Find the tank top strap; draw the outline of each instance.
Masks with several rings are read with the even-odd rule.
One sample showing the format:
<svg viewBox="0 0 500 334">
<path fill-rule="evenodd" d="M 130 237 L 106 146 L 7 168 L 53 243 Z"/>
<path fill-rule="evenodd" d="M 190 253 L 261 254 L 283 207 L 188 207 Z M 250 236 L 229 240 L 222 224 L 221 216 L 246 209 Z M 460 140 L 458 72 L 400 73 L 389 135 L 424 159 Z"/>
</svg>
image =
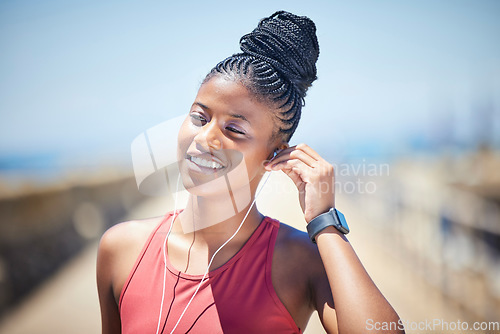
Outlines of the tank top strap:
<svg viewBox="0 0 500 334">
<path fill-rule="evenodd" d="M 167 253 L 167 264 L 163 260 L 162 246 L 174 216 L 174 211 L 164 217 L 151 233 L 137 259 L 121 292 L 119 306 L 123 333 L 150 332 L 156 330 L 163 297 L 165 302 L 161 317 L 167 333 L 178 320 L 197 289 L 198 293 L 186 312 L 178 328 L 182 332 L 190 331 L 193 327 L 193 333 L 212 332 L 246 332 L 250 331 L 262 333 L 303 333 L 277 295 L 272 283 L 272 264 L 274 250 L 281 222 L 266 216 L 244 245 L 228 262 L 212 271 L 203 285 L 199 287 L 200 276 L 180 273 L 171 266 Z M 174 275 L 167 270 L 165 275 L 165 266 L 176 274 Z M 169 287 L 162 296 L 162 292 L 165 286 Z"/>
<path fill-rule="evenodd" d="M 120 294 L 119 303 L 118 307 L 121 308 L 123 297 L 129 285 L 132 278 L 137 270 L 137 269 L 147 250 L 151 244 L 154 237 L 165 222 L 173 215 L 174 211 L 171 211 L 164 216 L 150 234 L 142 249 L 137 258 L 132 269 L 129 274 L 122 289 Z M 177 214 L 180 212 L 178 210 Z"/>
</svg>

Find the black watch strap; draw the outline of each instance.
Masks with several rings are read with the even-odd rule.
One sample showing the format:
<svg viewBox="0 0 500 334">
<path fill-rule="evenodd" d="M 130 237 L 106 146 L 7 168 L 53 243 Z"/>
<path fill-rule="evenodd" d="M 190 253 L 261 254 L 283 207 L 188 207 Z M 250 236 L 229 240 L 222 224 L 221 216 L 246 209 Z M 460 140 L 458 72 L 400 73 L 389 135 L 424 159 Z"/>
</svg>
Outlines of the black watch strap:
<svg viewBox="0 0 500 334">
<path fill-rule="evenodd" d="M 307 230 L 310 238 L 313 243 L 316 243 L 315 236 L 320 232 L 329 226 L 333 226 L 342 233 L 345 234 L 349 233 L 349 229 L 342 213 L 334 208 L 332 208 L 327 212 L 322 214 L 316 217 L 307 224 Z"/>
</svg>

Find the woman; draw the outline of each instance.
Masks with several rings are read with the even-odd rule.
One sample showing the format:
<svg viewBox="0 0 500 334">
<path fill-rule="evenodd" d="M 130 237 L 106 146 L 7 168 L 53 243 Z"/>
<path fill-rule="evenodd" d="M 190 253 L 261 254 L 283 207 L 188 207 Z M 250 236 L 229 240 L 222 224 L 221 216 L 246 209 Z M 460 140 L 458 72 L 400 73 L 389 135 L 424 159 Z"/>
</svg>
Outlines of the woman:
<svg viewBox="0 0 500 334">
<path fill-rule="evenodd" d="M 349 230 L 337 224 L 340 216 L 335 212 L 333 167 L 305 143 L 289 148 L 288 143 L 297 126 L 306 92 L 316 78 L 316 63 L 319 53 L 315 24 L 309 19 L 281 11 L 261 21 L 253 32 L 242 37 L 240 45 L 243 52 L 232 56 L 217 64 L 205 78 L 178 135 L 178 157 L 181 182 L 189 192 L 188 204 L 184 210 L 175 210 L 164 217 L 123 223 L 113 227 L 104 234 L 99 247 L 97 278 L 101 307 L 103 333 L 302 333 L 313 311 L 317 310 L 325 330 L 330 333 L 367 333 L 368 323 L 371 329 L 391 324 L 391 334 L 400 319 L 370 279 L 344 234 Z M 300 202 L 310 235 L 261 214 L 254 205 L 257 187 L 266 171 L 281 170 L 291 178 L 298 188 Z"/>
</svg>

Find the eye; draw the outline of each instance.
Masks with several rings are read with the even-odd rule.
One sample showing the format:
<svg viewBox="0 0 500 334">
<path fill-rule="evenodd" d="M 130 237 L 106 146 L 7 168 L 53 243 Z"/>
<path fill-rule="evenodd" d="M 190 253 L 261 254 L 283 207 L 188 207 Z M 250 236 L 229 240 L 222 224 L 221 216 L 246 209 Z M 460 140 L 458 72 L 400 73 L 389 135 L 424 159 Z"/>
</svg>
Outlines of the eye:
<svg viewBox="0 0 500 334">
<path fill-rule="evenodd" d="M 238 134 L 245 135 L 245 133 L 233 127 L 226 127 L 227 130 L 234 133 Z"/>
<path fill-rule="evenodd" d="M 197 126 L 202 126 L 206 124 L 207 122 L 206 118 L 200 114 L 198 113 L 191 113 L 190 116 L 192 120 L 192 123 L 196 125 Z"/>
</svg>

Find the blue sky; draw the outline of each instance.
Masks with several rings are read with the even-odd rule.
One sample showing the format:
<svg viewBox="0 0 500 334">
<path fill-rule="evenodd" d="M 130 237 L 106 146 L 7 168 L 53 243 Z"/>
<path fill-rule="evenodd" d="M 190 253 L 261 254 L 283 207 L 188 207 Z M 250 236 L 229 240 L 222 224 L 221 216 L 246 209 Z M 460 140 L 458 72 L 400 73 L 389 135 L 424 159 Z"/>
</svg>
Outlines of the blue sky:
<svg viewBox="0 0 500 334">
<path fill-rule="evenodd" d="M 488 106 L 494 111 L 491 128 L 498 144 L 500 129 L 500 2 L 496 1 L 259 1 L 245 2 L 225 1 L 204 2 L 130 1 L 6 1 L 0 2 L 0 149 L 0 157 L 22 157 L 53 156 L 75 162 L 130 161 L 130 143 L 140 133 L 157 124 L 187 111 L 205 74 L 220 60 L 238 51 L 239 38 L 254 28 L 259 19 L 282 9 L 309 16 L 316 22 L 321 53 L 318 63 L 318 80 L 309 91 L 302 121 L 292 143 L 307 142 L 324 154 L 335 152 L 346 155 L 356 147 L 376 151 L 397 150 L 411 142 L 427 141 L 442 135 L 443 128 L 452 122 L 455 139 L 464 142 L 471 141 L 478 126 L 474 108 Z"/>
</svg>

